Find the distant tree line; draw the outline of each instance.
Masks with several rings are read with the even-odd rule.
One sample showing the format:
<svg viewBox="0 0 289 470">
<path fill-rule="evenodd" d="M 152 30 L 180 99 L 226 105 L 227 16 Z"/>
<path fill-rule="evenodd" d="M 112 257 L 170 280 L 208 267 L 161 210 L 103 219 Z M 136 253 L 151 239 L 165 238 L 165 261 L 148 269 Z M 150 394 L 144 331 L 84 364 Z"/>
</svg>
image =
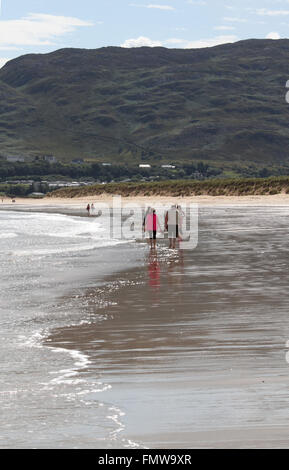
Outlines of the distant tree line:
<svg viewBox="0 0 289 470">
<path fill-rule="evenodd" d="M 118 182 L 128 180 L 133 182 L 155 180 L 159 181 L 172 180 L 202 180 L 219 177 L 242 177 L 246 178 L 250 177 L 261 178 L 272 176 L 278 176 L 289 175 L 289 167 L 260 167 L 254 164 L 239 166 L 235 164 L 220 166 L 214 166 L 204 162 L 188 162 L 177 165 L 176 168 L 163 168 L 159 165 L 152 164 L 150 168 L 141 168 L 136 164 L 113 164 L 110 166 L 104 166 L 99 163 L 85 163 L 81 164 L 63 163 L 58 162 L 52 164 L 42 161 L 21 163 L 23 162 L 9 163 L 0 159 L 0 193 L 5 194 L 10 194 L 16 196 L 25 196 L 34 191 L 46 193 L 50 190 L 47 184 L 39 185 L 42 180 L 53 181 L 57 180 L 82 181 L 87 180 L 93 182 L 104 182 L 108 183 L 112 181 Z M 32 180 L 39 183 L 37 187 L 34 185 L 21 184 L 13 185 L 14 180 Z M 9 185 L 3 184 L 7 181 L 11 181 Z"/>
<path fill-rule="evenodd" d="M 189 163 L 178 166 L 174 169 L 169 169 L 154 165 L 149 168 L 141 168 L 137 165 L 125 164 L 114 164 L 110 166 L 104 166 L 98 163 L 71 164 L 59 163 L 48 164 L 47 162 L 11 163 L 0 161 L 0 176 L 1 182 L 12 178 L 41 180 L 46 177 L 65 177 L 78 180 L 82 178 L 91 178 L 97 181 L 102 181 L 109 182 L 113 180 L 119 181 L 123 179 L 128 179 L 139 180 L 143 178 L 155 177 L 159 176 L 161 179 L 204 178 L 220 175 L 222 170 L 211 167 L 207 164 L 200 162 L 195 164 Z"/>
<path fill-rule="evenodd" d="M 33 190 L 33 189 L 32 185 L 28 184 L 1 184 L 0 182 L 0 198 L 1 196 L 18 197 L 25 197 L 29 195 Z"/>
</svg>

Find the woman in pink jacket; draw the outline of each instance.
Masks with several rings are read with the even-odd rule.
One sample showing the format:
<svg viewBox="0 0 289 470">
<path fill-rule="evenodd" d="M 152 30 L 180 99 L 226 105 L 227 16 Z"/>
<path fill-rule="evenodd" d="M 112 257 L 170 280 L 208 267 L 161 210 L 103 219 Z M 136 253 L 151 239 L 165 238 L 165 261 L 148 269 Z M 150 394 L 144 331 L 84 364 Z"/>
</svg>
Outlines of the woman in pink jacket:
<svg viewBox="0 0 289 470">
<path fill-rule="evenodd" d="M 160 227 L 159 221 L 155 209 L 153 209 L 147 214 L 145 228 L 149 235 L 150 243 L 151 248 L 156 248 L 156 238 L 157 230 L 161 230 Z"/>
</svg>

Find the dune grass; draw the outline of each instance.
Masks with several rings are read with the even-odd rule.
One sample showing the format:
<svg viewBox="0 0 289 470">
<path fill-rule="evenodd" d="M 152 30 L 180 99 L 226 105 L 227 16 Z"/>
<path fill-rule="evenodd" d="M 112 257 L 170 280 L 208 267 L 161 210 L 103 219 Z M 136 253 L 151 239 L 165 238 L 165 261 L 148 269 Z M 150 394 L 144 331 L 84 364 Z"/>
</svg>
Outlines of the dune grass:
<svg viewBox="0 0 289 470">
<path fill-rule="evenodd" d="M 223 196 L 264 195 L 270 195 L 282 193 L 289 194 L 289 176 L 283 177 L 257 178 L 219 179 L 212 179 L 203 181 L 187 180 L 135 183 L 120 183 L 98 184 L 86 187 L 72 188 L 65 188 L 49 193 L 46 197 L 65 198 L 72 198 L 103 195 L 120 195 L 124 197 L 139 196 L 174 196 L 179 197 L 204 195 L 217 196 Z"/>
</svg>

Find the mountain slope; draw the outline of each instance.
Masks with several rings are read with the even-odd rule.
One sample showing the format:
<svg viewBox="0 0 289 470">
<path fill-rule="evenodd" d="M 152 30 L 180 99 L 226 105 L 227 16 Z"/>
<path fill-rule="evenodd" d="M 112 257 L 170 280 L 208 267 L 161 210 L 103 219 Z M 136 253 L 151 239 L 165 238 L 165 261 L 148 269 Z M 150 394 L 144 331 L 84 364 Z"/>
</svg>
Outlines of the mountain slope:
<svg viewBox="0 0 289 470">
<path fill-rule="evenodd" d="M 52 153 L 65 161 L 77 157 L 102 161 L 173 161 L 204 160 L 214 162 L 256 163 L 281 165 L 288 162 L 289 126 L 289 106 L 285 101 L 285 84 L 289 76 L 289 40 L 248 40 L 207 49 L 189 50 L 176 50 L 161 48 L 148 48 L 126 49 L 112 47 L 93 50 L 65 49 L 42 55 L 37 54 L 23 56 L 9 62 L 0 70 L 0 151 L 1 155 L 22 153 L 29 155 Z"/>
</svg>

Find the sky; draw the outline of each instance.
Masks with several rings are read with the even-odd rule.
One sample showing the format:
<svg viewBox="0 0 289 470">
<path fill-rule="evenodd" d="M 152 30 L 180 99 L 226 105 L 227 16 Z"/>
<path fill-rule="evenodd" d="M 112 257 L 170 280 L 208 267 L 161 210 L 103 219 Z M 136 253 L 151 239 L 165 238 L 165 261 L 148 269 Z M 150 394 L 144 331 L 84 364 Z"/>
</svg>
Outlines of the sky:
<svg viewBox="0 0 289 470">
<path fill-rule="evenodd" d="M 251 38 L 260 38 L 277 39 L 289 37 L 289 0 L 0 0 L 0 67 L 9 60 L 28 53 L 45 53 L 67 47 L 91 49 L 108 46 L 134 47 L 147 46 L 151 47 L 160 46 L 170 48 L 201 48 Z"/>
</svg>

